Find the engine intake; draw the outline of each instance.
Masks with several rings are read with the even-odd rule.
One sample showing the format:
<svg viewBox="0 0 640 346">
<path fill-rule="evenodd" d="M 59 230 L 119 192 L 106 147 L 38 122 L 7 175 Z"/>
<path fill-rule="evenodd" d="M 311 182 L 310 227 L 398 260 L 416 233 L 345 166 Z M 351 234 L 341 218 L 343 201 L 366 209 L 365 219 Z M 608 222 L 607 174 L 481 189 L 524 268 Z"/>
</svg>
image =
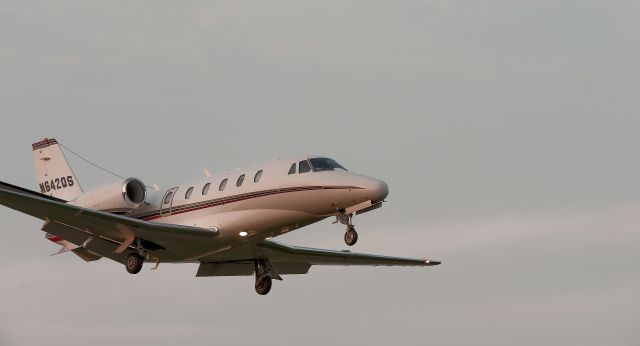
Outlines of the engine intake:
<svg viewBox="0 0 640 346">
<path fill-rule="evenodd" d="M 136 178 L 129 178 L 124 180 L 111 183 L 97 188 L 84 193 L 74 200 L 75 204 L 82 207 L 109 212 L 120 213 L 125 213 L 133 210 L 137 208 L 145 202 L 147 198 L 147 190 L 145 184 L 140 180 Z"/>
<path fill-rule="evenodd" d="M 129 202 L 137 206 L 145 202 L 147 194 L 146 187 L 143 182 L 136 178 L 127 178 L 123 183 L 123 198 Z"/>
</svg>

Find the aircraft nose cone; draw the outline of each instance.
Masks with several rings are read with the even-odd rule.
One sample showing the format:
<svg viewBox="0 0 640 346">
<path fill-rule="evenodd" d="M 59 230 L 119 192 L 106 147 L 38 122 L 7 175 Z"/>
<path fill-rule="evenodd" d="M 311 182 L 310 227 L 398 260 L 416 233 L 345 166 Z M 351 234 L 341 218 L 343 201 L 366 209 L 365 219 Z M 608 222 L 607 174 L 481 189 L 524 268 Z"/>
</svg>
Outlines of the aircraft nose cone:
<svg viewBox="0 0 640 346">
<path fill-rule="evenodd" d="M 382 201 L 388 196 L 389 190 L 388 186 L 384 181 L 378 180 L 374 180 L 374 181 L 371 186 L 372 197 L 372 201 L 375 203 Z"/>
</svg>

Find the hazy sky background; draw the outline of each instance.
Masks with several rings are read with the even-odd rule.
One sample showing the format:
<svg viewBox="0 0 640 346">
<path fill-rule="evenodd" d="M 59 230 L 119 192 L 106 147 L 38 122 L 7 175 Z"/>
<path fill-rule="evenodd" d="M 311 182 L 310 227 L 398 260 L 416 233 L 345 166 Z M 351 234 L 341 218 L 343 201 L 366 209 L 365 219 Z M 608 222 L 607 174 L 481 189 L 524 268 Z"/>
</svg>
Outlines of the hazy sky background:
<svg viewBox="0 0 640 346">
<path fill-rule="evenodd" d="M 40 221 L 0 207 L 0 345 L 201 345 L 205 344 L 410 345 L 635 345 L 639 344 L 640 179 L 638 98 L 640 94 L 640 6 L 637 1 L 262 1 L 0 1 L 0 114 L 2 121 L 0 180 L 36 189 L 30 143 L 50 136 L 114 171 L 165 187 L 202 176 L 204 166 L 215 172 L 297 154 L 318 153 L 334 157 L 349 169 L 386 180 L 392 190 L 384 208 L 355 219 L 361 237 L 354 251 L 440 259 L 444 264 L 434 268 L 361 268 L 313 267 L 307 276 L 287 276 L 264 298 L 254 293 L 253 278 L 194 278 L 197 265 L 161 265 L 158 271 L 131 276 L 122 266 L 104 259 L 88 264 L 71 254 L 49 257 L 58 247 L 43 239 Z M 342 250 L 344 228 L 325 221 L 277 239 L 288 243 Z M 85 189 L 111 179 L 85 163 L 70 159 Z"/>
</svg>

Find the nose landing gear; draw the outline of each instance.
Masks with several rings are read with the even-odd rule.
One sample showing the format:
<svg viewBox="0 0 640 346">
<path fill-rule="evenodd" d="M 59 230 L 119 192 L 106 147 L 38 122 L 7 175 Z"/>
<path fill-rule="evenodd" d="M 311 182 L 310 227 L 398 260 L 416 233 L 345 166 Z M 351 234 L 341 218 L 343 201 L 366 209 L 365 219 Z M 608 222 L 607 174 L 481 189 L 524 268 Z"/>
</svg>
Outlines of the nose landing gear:
<svg viewBox="0 0 640 346">
<path fill-rule="evenodd" d="M 358 235 L 352 222 L 353 214 L 346 214 L 343 209 L 336 214 L 336 221 L 333 222 L 334 224 L 339 222 L 348 226 L 344 236 L 344 240 L 347 246 L 351 246 L 355 245 L 358 239 Z"/>
<path fill-rule="evenodd" d="M 358 234 L 355 229 L 356 228 L 352 225 L 348 226 L 344 236 L 344 240 L 346 244 L 346 245 L 351 246 L 355 245 L 358 239 Z"/>
</svg>

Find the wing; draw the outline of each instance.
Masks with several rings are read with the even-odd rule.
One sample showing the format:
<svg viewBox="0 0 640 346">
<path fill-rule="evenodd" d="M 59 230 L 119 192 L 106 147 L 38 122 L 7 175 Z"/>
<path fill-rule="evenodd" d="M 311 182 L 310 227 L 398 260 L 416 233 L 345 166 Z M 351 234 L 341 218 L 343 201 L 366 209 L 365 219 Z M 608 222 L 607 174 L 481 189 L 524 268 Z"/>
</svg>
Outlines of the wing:
<svg viewBox="0 0 640 346">
<path fill-rule="evenodd" d="M 291 246 L 272 241 L 265 241 L 257 245 L 262 251 L 267 259 L 274 262 L 300 262 L 307 263 L 311 265 L 348 265 L 383 266 L 429 266 L 441 264 L 441 262 L 424 259 L 420 259 L 396 257 L 357 253 L 353 253 L 347 250 L 343 251 L 328 250 L 302 247 Z"/>
<path fill-rule="evenodd" d="M 132 244 L 137 237 L 147 243 L 144 246 L 153 249 L 155 255 L 163 261 L 183 261 L 219 246 L 216 231 L 194 227 L 149 222 L 118 215 L 83 208 L 46 198 L 34 193 L 28 194 L 16 189 L 8 189 L 0 184 L 0 204 L 46 221 L 43 230 L 62 237 L 76 244 L 83 244 L 91 251 L 103 256 L 122 261 L 122 256 L 115 256 L 125 252 Z"/>
<path fill-rule="evenodd" d="M 394 257 L 378 255 L 355 253 L 348 251 L 340 251 L 291 246 L 272 241 L 263 241 L 257 245 L 253 252 L 253 258 L 201 263 L 196 276 L 227 276 L 250 275 L 254 273 L 255 260 L 267 260 L 277 274 L 306 274 L 312 265 L 338 265 L 349 266 L 353 265 L 368 266 L 433 266 L 442 263 L 434 260 Z M 232 249 L 227 255 L 233 251 Z"/>
<path fill-rule="evenodd" d="M 238 275 L 221 273 L 244 273 L 252 270 L 255 259 L 267 259 L 280 274 L 295 274 L 306 273 L 311 265 L 359 265 L 382 266 L 428 266 L 441 264 L 436 261 L 365 254 L 291 246 L 271 241 L 264 241 L 254 246 L 234 248 L 217 237 L 218 233 L 207 229 L 178 225 L 148 222 L 127 217 L 83 208 L 68 204 L 14 188 L 9 189 L 0 184 L 0 204 L 46 221 L 43 230 L 49 233 L 57 235 L 94 253 L 123 263 L 126 257 L 126 250 L 130 248 L 135 238 L 143 240 L 146 249 L 163 262 L 196 261 L 209 255 L 214 256 L 201 265 L 197 276 L 222 275 Z"/>
<path fill-rule="evenodd" d="M 24 188 L 0 181 L 0 189 L 5 190 L 12 191 L 24 194 L 41 197 L 41 198 L 66 203 L 67 201 L 62 199 L 51 196 Z"/>
</svg>

